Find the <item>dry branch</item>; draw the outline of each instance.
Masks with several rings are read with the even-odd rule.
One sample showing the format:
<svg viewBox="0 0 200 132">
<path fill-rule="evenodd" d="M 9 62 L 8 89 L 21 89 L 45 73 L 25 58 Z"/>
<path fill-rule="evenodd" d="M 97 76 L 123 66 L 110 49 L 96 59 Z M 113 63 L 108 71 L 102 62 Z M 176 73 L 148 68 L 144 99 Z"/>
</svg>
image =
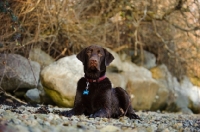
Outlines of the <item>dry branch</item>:
<svg viewBox="0 0 200 132">
<path fill-rule="evenodd" d="M 108 1 L 104 0 L 52 0 L 5 0 L 9 2 L 10 8 L 17 17 L 22 28 L 20 42 L 21 45 L 17 45 L 17 41 L 13 41 L 14 34 L 19 33 L 15 24 L 16 32 L 11 28 L 13 24 L 12 20 L 8 14 L 0 12 L 1 23 L 0 32 L 0 41 L 5 47 L 0 48 L 0 52 L 8 52 L 19 53 L 27 57 L 28 57 L 28 52 L 32 47 L 39 46 L 45 51 L 53 57 L 57 59 L 67 55 L 76 53 L 81 49 L 91 44 L 98 44 L 102 46 L 111 48 L 117 51 L 122 51 L 126 48 L 132 48 L 136 50 L 147 50 L 157 55 L 157 63 L 164 63 L 169 66 L 173 63 L 175 67 L 180 67 L 182 61 L 188 65 L 192 62 L 186 58 L 194 58 L 189 48 L 186 54 L 184 45 L 192 45 L 192 47 L 199 47 L 199 38 L 197 37 L 200 29 L 199 20 L 200 15 L 199 10 L 199 4 L 194 0 L 185 1 L 185 0 L 152 1 L 148 0 L 143 1 L 139 0 L 112 0 Z M 190 23 L 193 18 L 198 22 Z M 192 11 L 194 5 L 196 11 Z M 198 42 L 193 42 L 196 38 Z M 178 72 L 174 74 L 179 76 Z M 191 36 L 187 36 L 187 34 L 191 34 Z M 184 71 L 183 69 L 179 71 Z"/>
</svg>

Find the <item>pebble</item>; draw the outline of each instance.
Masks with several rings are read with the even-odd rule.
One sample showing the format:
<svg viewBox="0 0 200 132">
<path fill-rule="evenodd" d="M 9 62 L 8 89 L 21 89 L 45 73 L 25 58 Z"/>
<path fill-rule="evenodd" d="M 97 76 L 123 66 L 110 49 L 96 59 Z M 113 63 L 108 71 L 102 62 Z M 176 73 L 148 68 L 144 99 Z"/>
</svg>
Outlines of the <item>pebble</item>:
<svg viewBox="0 0 200 132">
<path fill-rule="evenodd" d="M 90 118 L 84 115 L 77 116 L 73 116 L 70 118 L 58 115 L 53 113 L 43 114 L 37 114 L 33 113 L 39 108 L 31 107 L 21 106 L 15 109 L 16 113 L 11 111 L 9 106 L 0 105 L 0 131 L 19 132 L 42 132 L 40 131 L 49 132 L 63 132 L 67 131 L 90 132 L 111 132 L 115 131 L 124 132 L 153 132 L 158 131 L 162 132 L 191 131 L 200 131 L 200 115 L 190 114 L 191 115 L 173 113 L 161 112 L 160 111 L 156 112 L 142 112 L 140 111 L 136 113 L 141 116 L 141 120 L 136 120 L 125 117 L 120 117 L 119 119 L 107 118 Z M 51 106 L 47 106 L 50 110 L 48 111 L 52 112 L 56 110 L 60 110 L 61 111 L 69 109 L 64 108 L 60 108 Z"/>
<path fill-rule="evenodd" d="M 109 125 L 108 125 L 100 130 L 102 131 L 100 132 L 113 132 L 120 131 L 120 128 L 115 126 Z"/>
</svg>

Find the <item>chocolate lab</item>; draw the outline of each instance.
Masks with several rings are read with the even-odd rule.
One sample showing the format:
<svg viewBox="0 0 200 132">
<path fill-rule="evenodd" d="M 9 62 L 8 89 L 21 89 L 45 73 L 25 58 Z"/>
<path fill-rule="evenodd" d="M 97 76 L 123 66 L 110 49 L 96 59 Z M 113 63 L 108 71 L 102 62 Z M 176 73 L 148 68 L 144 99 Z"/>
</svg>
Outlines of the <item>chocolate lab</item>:
<svg viewBox="0 0 200 132">
<path fill-rule="evenodd" d="M 112 88 L 110 80 L 105 76 L 106 70 L 106 66 L 107 66 L 112 62 L 114 58 L 112 54 L 110 53 L 105 49 L 99 46 L 93 45 L 82 50 L 77 56 L 78 59 L 83 63 L 84 67 L 84 69 L 85 77 L 83 77 L 78 81 L 76 94 L 75 98 L 74 107 L 73 109 L 69 111 L 63 112 L 63 115 L 70 117 L 73 115 L 79 115 L 84 114 L 87 116 L 95 118 L 96 117 L 117 118 L 124 115 L 130 118 L 131 119 L 137 119 L 139 118 L 135 113 L 131 105 L 130 98 L 126 91 L 123 89 L 119 87 L 115 88 Z"/>
</svg>

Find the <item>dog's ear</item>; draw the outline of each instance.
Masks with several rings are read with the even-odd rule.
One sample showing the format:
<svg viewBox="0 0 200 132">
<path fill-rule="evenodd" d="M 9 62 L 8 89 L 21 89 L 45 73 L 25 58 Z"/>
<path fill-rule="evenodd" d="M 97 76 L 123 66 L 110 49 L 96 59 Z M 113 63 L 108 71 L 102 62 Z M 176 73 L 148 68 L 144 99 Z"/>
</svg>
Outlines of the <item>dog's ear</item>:
<svg viewBox="0 0 200 132">
<path fill-rule="evenodd" d="M 76 57 L 84 64 L 85 62 L 85 53 L 87 48 L 83 49 L 80 53 L 78 53 Z"/>
<path fill-rule="evenodd" d="M 108 66 L 114 59 L 113 55 L 105 49 L 104 48 L 105 56 L 105 65 Z"/>
</svg>

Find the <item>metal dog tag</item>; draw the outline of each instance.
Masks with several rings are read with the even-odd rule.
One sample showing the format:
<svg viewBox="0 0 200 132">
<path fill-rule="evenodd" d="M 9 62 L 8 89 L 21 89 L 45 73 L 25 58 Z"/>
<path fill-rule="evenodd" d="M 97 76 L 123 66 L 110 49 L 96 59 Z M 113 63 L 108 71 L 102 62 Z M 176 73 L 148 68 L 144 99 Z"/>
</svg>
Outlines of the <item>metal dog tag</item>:
<svg viewBox="0 0 200 132">
<path fill-rule="evenodd" d="M 89 93 L 89 91 L 88 90 L 84 90 L 83 93 L 83 95 L 88 95 Z"/>
<path fill-rule="evenodd" d="M 83 95 L 88 95 L 89 93 L 88 89 L 89 87 L 89 82 L 86 82 L 86 90 L 83 91 Z"/>
</svg>

